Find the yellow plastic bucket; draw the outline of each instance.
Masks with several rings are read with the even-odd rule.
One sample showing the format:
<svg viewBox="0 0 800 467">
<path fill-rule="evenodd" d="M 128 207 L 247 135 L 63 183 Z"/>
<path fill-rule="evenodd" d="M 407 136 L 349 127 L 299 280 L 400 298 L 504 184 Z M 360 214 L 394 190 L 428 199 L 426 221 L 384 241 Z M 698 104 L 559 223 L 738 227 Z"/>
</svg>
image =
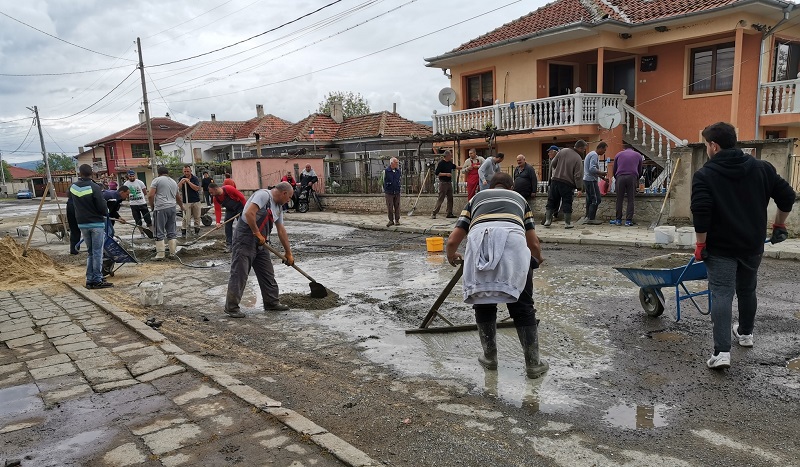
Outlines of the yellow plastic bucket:
<svg viewBox="0 0 800 467">
<path fill-rule="evenodd" d="M 443 252 L 443 237 L 426 237 L 427 252 Z"/>
</svg>

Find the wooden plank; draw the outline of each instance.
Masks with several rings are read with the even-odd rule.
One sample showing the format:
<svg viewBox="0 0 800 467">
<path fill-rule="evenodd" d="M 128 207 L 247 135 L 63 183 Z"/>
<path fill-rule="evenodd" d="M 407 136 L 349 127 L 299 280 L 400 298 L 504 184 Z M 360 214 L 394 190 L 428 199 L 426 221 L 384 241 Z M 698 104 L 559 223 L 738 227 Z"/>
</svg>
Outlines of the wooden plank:
<svg viewBox="0 0 800 467">
<path fill-rule="evenodd" d="M 440 327 L 417 328 L 407 329 L 405 330 L 405 334 L 437 333 L 441 333 L 460 332 L 477 330 L 477 324 L 471 324 L 469 325 L 460 325 Z M 514 325 L 513 321 L 497 322 L 497 328 L 513 328 Z"/>
<path fill-rule="evenodd" d="M 455 285 L 461 277 L 463 273 L 463 263 L 460 264 L 453 277 L 446 286 L 441 293 L 423 320 L 423 321 L 419 328 L 427 328 L 436 316 L 442 316 L 438 314 L 438 310 L 444 301 L 450 293 Z"/>
</svg>

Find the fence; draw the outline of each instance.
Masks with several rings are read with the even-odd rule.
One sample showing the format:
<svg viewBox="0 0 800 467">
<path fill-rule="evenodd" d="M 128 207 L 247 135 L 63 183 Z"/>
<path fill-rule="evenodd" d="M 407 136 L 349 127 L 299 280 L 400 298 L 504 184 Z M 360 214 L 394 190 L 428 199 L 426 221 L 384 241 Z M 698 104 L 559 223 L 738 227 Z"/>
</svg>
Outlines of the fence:
<svg viewBox="0 0 800 467">
<path fill-rule="evenodd" d="M 368 154 L 359 154 L 358 158 L 352 158 L 326 161 L 326 192 L 334 194 L 378 194 L 383 193 L 383 183 L 384 169 L 389 166 L 390 157 Z M 422 193 L 435 193 L 435 186 L 433 172 L 441 156 L 432 154 L 415 154 L 411 156 L 402 156 L 398 157 L 401 174 L 402 192 L 406 194 L 417 194 L 422 188 Z"/>
</svg>

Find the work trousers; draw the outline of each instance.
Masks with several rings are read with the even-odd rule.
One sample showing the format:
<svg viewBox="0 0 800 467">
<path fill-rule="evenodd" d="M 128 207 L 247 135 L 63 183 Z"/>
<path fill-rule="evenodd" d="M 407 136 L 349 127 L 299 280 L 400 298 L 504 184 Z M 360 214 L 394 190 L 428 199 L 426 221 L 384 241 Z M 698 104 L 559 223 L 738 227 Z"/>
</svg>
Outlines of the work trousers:
<svg viewBox="0 0 800 467">
<path fill-rule="evenodd" d="M 709 256 L 704 262 L 707 268 L 708 280 L 708 288 L 711 295 L 711 308 L 710 313 L 713 325 L 714 352 L 729 352 L 731 347 L 732 311 L 733 294 L 737 295 L 739 316 L 739 334 L 752 334 L 757 307 L 757 301 L 756 290 L 758 269 L 763 255 L 754 255 L 743 258 L 737 258 L 718 256 Z"/>
<path fill-rule="evenodd" d="M 628 174 L 624 175 L 616 176 L 616 220 L 622 220 L 622 212 L 623 200 L 627 200 L 627 206 L 625 220 L 629 221 L 633 221 L 634 211 L 634 196 L 637 189 L 638 179 L 637 175 Z"/>
<path fill-rule="evenodd" d="M 177 206 L 166 208 L 153 211 L 154 223 L 155 230 L 154 235 L 156 241 L 160 241 L 166 239 L 173 239 L 177 238 L 176 230 Z"/>
<path fill-rule="evenodd" d="M 552 180 L 550 183 L 546 208 L 554 213 L 560 208 L 563 213 L 570 214 L 573 212 L 572 202 L 573 203 L 575 187 L 559 180 Z"/>
<path fill-rule="evenodd" d="M 583 180 L 586 198 L 586 218 L 589 220 L 594 220 L 596 215 L 597 209 L 601 201 L 601 196 L 597 180 L 591 181 Z"/>
<path fill-rule="evenodd" d="M 532 277 L 533 279 L 533 259 L 531 259 L 531 266 L 528 270 L 525 286 L 517 301 L 513 303 L 506 303 L 510 316 L 513 320 L 516 327 L 529 326 L 536 325 L 536 311 L 534 307 Z M 475 315 L 475 319 L 478 324 L 496 321 L 497 309 L 497 304 L 475 304 L 473 307 Z"/>
<path fill-rule="evenodd" d="M 224 217 L 225 227 L 226 244 L 229 248 L 232 244 L 233 230 L 233 226 L 238 221 L 227 222 L 227 221 L 241 212 L 231 209 L 226 208 Z"/>
<path fill-rule="evenodd" d="M 432 215 L 437 215 L 446 196 L 447 202 L 447 215 L 452 217 L 453 213 L 452 211 L 453 207 L 453 192 L 452 183 L 449 181 L 439 181 L 439 193 L 436 205 Z"/>
<path fill-rule="evenodd" d="M 212 205 L 212 201 L 210 192 L 204 190 L 203 192 L 204 200 L 207 206 L 211 206 Z"/>
<path fill-rule="evenodd" d="M 82 234 L 77 222 L 75 215 L 75 209 L 73 204 L 68 203 L 66 207 L 67 218 L 70 232 L 69 240 L 70 250 L 70 254 L 78 254 L 78 245 L 81 239 Z"/>
<path fill-rule="evenodd" d="M 264 306 L 269 307 L 279 303 L 279 289 L 275 279 L 272 261 L 268 250 L 258 245 L 257 240 L 250 232 L 243 232 L 238 228 L 234 230 L 231 248 L 231 269 L 226 298 L 225 311 L 231 313 L 240 311 L 239 305 L 245 288 L 250 271 L 254 270 L 261 294 Z"/>
<path fill-rule="evenodd" d="M 142 219 L 145 222 L 147 227 L 150 228 L 152 224 L 150 212 L 146 203 L 141 205 L 131 205 L 131 210 L 134 221 L 137 226 L 142 226 Z"/>
<path fill-rule="evenodd" d="M 473 198 L 478 191 L 479 185 L 479 180 L 477 176 L 473 179 L 467 179 L 467 192 L 468 202 Z"/>
<path fill-rule="evenodd" d="M 195 202 L 193 203 L 183 203 L 183 210 L 182 229 L 187 230 L 190 226 L 190 218 L 194 218 L 194 227 L 199 228 L 201 224 L 200 214 L 201 214 L 201 202 Z"/>
<path fill-rule="evenodd" d="M 88 253 L 86 275 L 86 284 L 100 284 L 103 280 L 102 268 L 103 250 L 103 246 L 105 239 L 105 235 L 104 228 L 81 228 L 80 230 L 87 248 Z"/>
<path fill-rule="evenodd" d="M 385 200 L 387 208 L 388 216 L 389 221 L 399 222 L 400 212 L 400 193 L 385 193 Z"/>
</svg>

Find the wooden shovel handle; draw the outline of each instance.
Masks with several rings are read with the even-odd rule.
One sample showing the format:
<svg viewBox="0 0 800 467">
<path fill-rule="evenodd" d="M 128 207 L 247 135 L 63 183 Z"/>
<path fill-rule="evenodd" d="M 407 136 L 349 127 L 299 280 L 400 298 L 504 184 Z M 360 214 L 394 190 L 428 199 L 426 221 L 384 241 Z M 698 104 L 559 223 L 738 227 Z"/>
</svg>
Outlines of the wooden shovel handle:
<svg viewBox="0 0 800 467">
<path fill-rule="evenodd" d="M 267 243 L 266 242 L 263 246 L 269 251 L 274 254 L 283 261 L 286 261 L 286 257 L 276 249 Z M 310 276 L 297 266 L 294 264 L 292 264 L 292 267 L 312 282 L 318 282 Z"/>
</svg>

